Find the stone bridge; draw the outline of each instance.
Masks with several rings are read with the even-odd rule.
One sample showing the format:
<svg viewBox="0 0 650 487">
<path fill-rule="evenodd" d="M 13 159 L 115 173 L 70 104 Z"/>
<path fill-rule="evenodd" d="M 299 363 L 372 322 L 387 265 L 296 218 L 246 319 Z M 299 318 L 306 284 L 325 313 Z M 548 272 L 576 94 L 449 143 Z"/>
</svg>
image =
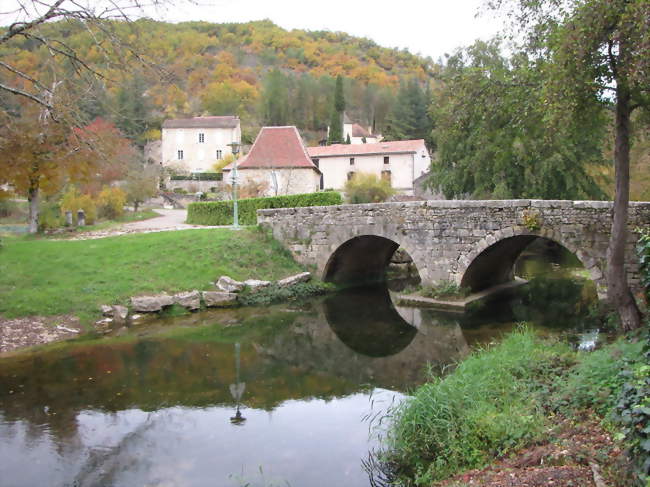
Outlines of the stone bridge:
<svg viewBox="0 0 650 487">
<path fill-rule="evenodd" d="M 400 247 L 410 254 L 424 284 L 430 285 L 445 280 L 450 280 L 476 291 L 513 280 L 513 265 L 521 253 L 535 238 L 542 237 L 561 245 L 577 256 L 596 283 L 599 297 L 606 297 L 606 257 L 610 231 L 612 202 L 547 200 L 437 200 L 427 201 L 257 210 L 258 224 L 271 230 L 275 238 L 288 248 L 298 262 L 315 268 L 325 281 L 346 282 L 381 279 L 393 252 Z M 634 228 L 650 226 L 650 202 L 639 202 L 630 204 L 628 245 L 626 259 L 628 280 L 634 292 L 641 288 L 638 261 L 634 249 L 637 239 Z"/>
</svg>

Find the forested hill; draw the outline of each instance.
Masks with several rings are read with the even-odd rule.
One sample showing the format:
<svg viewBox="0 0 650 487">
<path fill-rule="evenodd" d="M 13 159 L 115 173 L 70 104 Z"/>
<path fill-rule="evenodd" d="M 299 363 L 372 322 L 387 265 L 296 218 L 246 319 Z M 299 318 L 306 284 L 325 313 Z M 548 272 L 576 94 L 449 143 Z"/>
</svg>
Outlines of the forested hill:
<svg viewBox="0 0 650 487">
<path fill-rule="evenodd" d="M 432 61 L 402 50 L 381 47 L 369 39 L 353 37 L 344 33 L 323 31 L 284 30 L 269 21 L 223 24 L 196 22 L 174 24 L 145 20 L 131 23 L 111 23 L 112 28 L 131 44 L 119 53 L 104 49 L 78 24 L 62 21 L 41 26 L 54 37 L 63 38 L 67 46 L 93 65 L 108 81 L 96 82 L 80 107 L 89 118 L 100 116 L 111 119 L 131 137 L 141 143 L 159 137 L 160 123 L 166 118 L 186 116 L 236 114 L 241 116 L 245 139 L 252 139 L 261 125 L 295 124 L 313 139 L 327 126 L 332 108 L 336 75 L 344 78 L 347 114 L 366 126 L 375 124 L 378 132 L 386 128 L 400 87 L 407 83 L 425 91 L 437 66 Z M 44 69 L 51 58 L 41 44 L 32 40 L 20 40 L 3 49 L 1 56 L 28 73 Z M 152 64 L 148 68 L 135 59 L 136 55 Z M 128 70 L 117 61 L 128 61 Z"/>
</svg>

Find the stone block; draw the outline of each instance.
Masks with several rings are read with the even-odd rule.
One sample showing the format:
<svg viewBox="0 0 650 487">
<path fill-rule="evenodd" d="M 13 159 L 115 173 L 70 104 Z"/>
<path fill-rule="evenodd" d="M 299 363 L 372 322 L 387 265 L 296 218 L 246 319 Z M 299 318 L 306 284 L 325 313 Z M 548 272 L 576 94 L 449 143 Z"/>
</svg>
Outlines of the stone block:
<svg viewBox="0 0 650 487">
<path fill-rule="evenodd" d="M 215 284 L 217 288 L 224 292 L 241 292 L 244 288 L 244 283 L 233 279 L 227 276 L 221 276 Z"/>
<path fill-rule="evenodd" d="M 311 274 L 308 272 L 302 272 L 304 273 L 297 274 L 277 281 L 277 285 L 282 288 L 291 286 L 295 284 L 309 281 L 311 278 Z"/>
<path fill-rule="evenodd" d="M 194 291 L 179 293 L 175 294 L 173 298 L 175 304 L 177 304 L 191 311 L 198 310 L 200 307 L 200 302 L 201 296 L 198 290 L 192 290 Z"/>
<path fill-rule="evenodd" d="M 230 307 L 238 305 L 238 295 L 235 293 L 224 292 L 214 291 L 204 291 L 202 294 L 203 299 L 206 307 Z"/>
<path fill-rule="evenodd" d="M 145 312 L 159 312 L 165 307 L 173 305 L 173 301 L 172 297 L 166 294 L 159 295 L 149 296 L 131 297 L 131 303 L 133 310 L 140 313 Z"/>
<path fill-rule="evenodd" d="M 127 319 L 129 311 L 127 307 L 119 305 L 114 305 L 111 308 L 113 318 L 116 323 L 121 324 L 125 323 Z"/>
</svg>

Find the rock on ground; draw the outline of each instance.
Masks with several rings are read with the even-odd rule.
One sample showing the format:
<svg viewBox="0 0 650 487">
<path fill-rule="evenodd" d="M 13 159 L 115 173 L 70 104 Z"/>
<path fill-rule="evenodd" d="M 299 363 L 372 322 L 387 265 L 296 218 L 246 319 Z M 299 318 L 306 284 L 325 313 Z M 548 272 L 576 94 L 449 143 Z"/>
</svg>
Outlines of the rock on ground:
<svg viewBox="0 0 650 487">
<path fill-rule="evenodd" d="M 173 305 L 173 300 L 171 296 L 164 294 L 160 294 L 162 295 L 148 296 L 132 297 L 131 300 L 132 307 L 135 312 L 156 312 L 160 311 L 165 307 Z"/>
<path fill-rule="evenodd" d="M 200 309 L 200 302 L 201 296 L 198 290 L 193 290 L 193 291 L 175 294 L 173 298 L 174 303 L 186 308 L 187 309 L 192 311 Z"/>
<path fill-rule="evenodd" d="M 277 285 L 282 288 L 291 286 L 295 284 L 309 281 L 311 278 L 311 274 L 308 272 L 303 272 L 277 281 Z"/>
<path fill-rule="evenodd" d="M 244 285 L 253 291 L 270 286 L 271 282 L 272 281 L 266 281 L 253 279 L 249 279 L 245 281 L 244 280 Z"/>
<path fill-rule="evenodd" d="M 206 291 L 202 293 L 203 297 L 206 307 L 228 307 L 237 305 L 237 294 L 233 293 L 213 291 Z"/>
<path fill-rule="evenodd" d="M 233 279 L 228 276 L 221 276 L 216 283 L 216 287 L 224 292 L 239 292 L 243 290 L 245 285 L 243 282 L 237 281 Z"/>
</svg>

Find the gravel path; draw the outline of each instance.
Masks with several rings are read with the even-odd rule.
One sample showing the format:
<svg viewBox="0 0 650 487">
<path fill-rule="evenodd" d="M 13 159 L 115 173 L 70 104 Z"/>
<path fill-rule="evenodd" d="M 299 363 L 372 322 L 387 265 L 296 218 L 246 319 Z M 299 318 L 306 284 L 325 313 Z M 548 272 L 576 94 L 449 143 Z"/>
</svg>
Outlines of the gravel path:
<svg viewBox="0 0 650 487">
<path fill-rule="evenodd" d="M 191 229 L 228 228 L 228 226 L 214 226 L 192 225 L 185 223 L 187 216 L 187 209 L 155 209 L 162 216 L 140 221 L 127 223 L 109 229 L 86 232 L 71 238 L 68 240 L 83 240 L 94 239 L 136 233 L 145 233 Z"/>
</svg>

